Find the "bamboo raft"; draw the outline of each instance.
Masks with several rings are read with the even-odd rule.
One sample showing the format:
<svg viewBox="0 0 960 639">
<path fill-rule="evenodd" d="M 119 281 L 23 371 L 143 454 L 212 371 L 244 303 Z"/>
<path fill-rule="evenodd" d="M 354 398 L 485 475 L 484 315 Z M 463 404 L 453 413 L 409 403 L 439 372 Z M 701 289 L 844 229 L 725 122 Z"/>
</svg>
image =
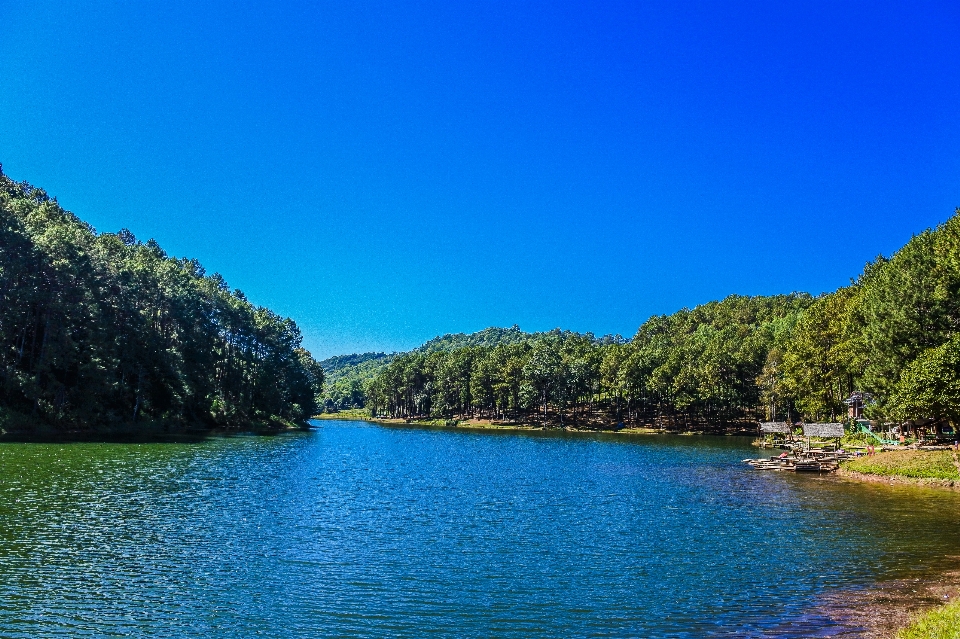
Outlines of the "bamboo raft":
<svg viewBox="0 0 960 639">
<path fill-rule="evenodd" d="M 807 438 L 805 447 L 794 440 L 794 426 L 786 422 L 764 422 L 759 425 L 761 435 L 772 435 L 781 439 L 782 443 L 790 452 L 768 458 L 746 459 L 742 461 L 759 470 L 767 470 L 795 472 L 833 472 L 839 469 L 839 462 L 855 455 L 840 449 L 840 439 L 844 434 L 843 423 L 811 423 L 803 424 L 803 436 Z M 811 448 L 810 437 L 818 437 L 835 438 L 835 445 L 822 448 Z M 790 439 L 789 444 L 784 440 Z"/>
<path fill-rule="evenodd" d="M 791 455 L 785 457 L 773 456 L 768 458 L 746 459 L 743 462 L 758 470 L 769 470 L 783 472 L 811 472 L 824 473 L 836 471 L 839 467 L 839 460 L 852 456 L 846 453 L 811 452 Z"/>
</svg>

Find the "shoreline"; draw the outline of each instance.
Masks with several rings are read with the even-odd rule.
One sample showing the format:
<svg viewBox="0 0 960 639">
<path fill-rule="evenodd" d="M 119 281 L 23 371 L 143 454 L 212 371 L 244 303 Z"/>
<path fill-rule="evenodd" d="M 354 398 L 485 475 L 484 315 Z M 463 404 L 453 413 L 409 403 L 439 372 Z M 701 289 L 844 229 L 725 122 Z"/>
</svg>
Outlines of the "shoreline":
<svg viewBox="0 0 960 639">
<path fill-rule="evenodd" d="M 909 477 L 901 475 L 882 475 L 866 473 L 845 469 L 841 466 L 836 472 L 837 476 L 850 480 L 870 483 L 930 488 L 954 491 L 960 491 L 960 481 L 951 479 L 921 478 Z"/>
<path fill-rule="evenodd" d="M 376 418 L 353 413 L 348 415 L 326 414 L 315 416 L 311 419 L 319 420 L 363 421 L 389 427 L 407 427 L 455 430 L 466 430 L 492 432 L 511 432 L 577 433 L 590 434 L 623 435 L 665 435 L 688 436 L 706 435 L 723 436 L 754 436 L 754 434 L 745 432 L 709 433 L 694 431 L 677 432 L 646 427 L 627 427 L 617 430 L 607 430 L 570 427 L 554 428 L 528 423 L 495 423 L 491 420 L 457 420 L 455 424 L 448 423 L 455 420 L 411 420 L 395 418 Z M 899 485 L 955 491 L 960 491 L 960 479 L 921 478 L 892 474 L 886 475 L 865 473 L 847 469 L 842 465 L 831 474 L 847 480 L 890 485 Z"/>
<path fill-rule="evenodd" d="M 300 425 L 289 423 L 281 426 L 250 426 L 239 428 L 209 427 L 177 428 L 166 431 L 151 428 L 140 430 L 121 429 L 98 431 L 30 432 L 22 431 L 0 431 L 0 443 L 64 444 L 79 443 L 129 443 L 133 444 L 156 443 L 198 443 L 211 438 L 238 436 L 260 436 L 269 437 L 291 432 L 309 431 L 313 428 L 307 423 Z"/>
<path fill-rule="evenodd" d="M 416 427 L 455 430 L 534 432 L 555 433 L 571 433 L 621 435 L 661 435 L 694 436 L 702 435 L 756 437 L 756 433 L 729 428 L 725 432 L 685 431 L 672 431 L 664 428 L 644 427 L 624 427 L 620 429 L 606 429 L 570 426 L 558 427 L 526 422 L 498 422 L 494 420 L 479 419 L 457 420 L 386 418 L 369 416 L 352 413 L 344 415 L 337 413 L 326 413 L 310 418 L 319 421 L 362 421 L 390 427 Z"/>
</svg>

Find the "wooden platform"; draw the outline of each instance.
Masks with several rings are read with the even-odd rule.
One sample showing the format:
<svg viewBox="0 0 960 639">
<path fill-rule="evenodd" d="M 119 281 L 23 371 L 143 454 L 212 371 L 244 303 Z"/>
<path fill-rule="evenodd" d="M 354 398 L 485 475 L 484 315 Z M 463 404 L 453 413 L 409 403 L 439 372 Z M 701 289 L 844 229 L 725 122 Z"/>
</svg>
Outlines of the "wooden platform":
<svg viewBox="0 0 960 639">
<path fill-rule="evenodd" d="M 793 455 L 785 457 L 774 456 L 767 458 L 742 460 L 757 470 L 770 470 L 784 472 L 815 472 L 820 473 L 837 471 L 840 459 L 851 456 L 843 453 L 816 453 L 809 455 Z"/>
</svg>

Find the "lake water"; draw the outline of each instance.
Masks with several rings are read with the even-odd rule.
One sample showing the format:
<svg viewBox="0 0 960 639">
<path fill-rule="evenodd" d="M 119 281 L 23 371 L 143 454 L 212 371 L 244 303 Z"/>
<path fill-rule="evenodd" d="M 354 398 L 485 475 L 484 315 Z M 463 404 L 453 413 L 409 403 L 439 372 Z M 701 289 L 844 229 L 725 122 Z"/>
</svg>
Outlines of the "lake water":
<svg viewBox="0 0 960 639">
<path fill-rule="evenodd" d="M 942 567 L 960 550 L 960 494 L 755 471 L 738 462 L 757 453 L 742 438 L 547 435 L 390 428 L 355 422 L 326 421 L 317 431 L 272 437 L 239 437 L 192 444 L 0 444 L 0 636 L 303 637 L 332 636 L 407 637 L 439 636 L 504 637 L 792 637 L 830 635 L 814 611 L 821 597 L 839 589 L 866 587 L 875 580 L 923 574 Z"/>
</svg>

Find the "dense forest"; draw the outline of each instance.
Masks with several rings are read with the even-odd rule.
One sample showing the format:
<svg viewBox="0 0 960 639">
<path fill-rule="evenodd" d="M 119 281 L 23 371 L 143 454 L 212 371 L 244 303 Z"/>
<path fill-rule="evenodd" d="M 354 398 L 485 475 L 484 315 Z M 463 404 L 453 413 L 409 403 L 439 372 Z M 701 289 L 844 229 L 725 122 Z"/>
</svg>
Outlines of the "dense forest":
<svg viewBox="0 0 960 639">
<path fill-rule="evenodd" d="M 206 275 L 198 261 L 168 256 L 154 240 L 143 243 L 128 231 L 98 233 L 39 189 L 7 178 L 0 169 L 0 430 L 5 432 L 80 433 L 148 431 L 192 428 L 267 429 L 302 423 L 316 412 L 324 371 L 301 346 L 301 335 L 295 322 L 249 302 L 240 290 L 231 290 L 220 274 Z"/>
<path fill-rule="evenodd" d="M 844 400 L 857 391 L 867 400 L 867 415 L 880 420 L 960 419 L 960 210 L 941 226 L 915 236 L 891 258 L 878 257 L 848 286 L 824 295 L 734 296 L 675 313 L 650 317 L 630 339 L 562 331 L 526 334 L 516 326 L 438 337 L 407 353 L 338 356 L 317 363 L 303 347 L 296 323 L 251 303 L 217 274 L 207 275 L 198 261 L 168 256 L 155 241 L 141 242 L 128 231 L 97 233 L 40 189 L 10 180 L 0 171 L 0 430 L 7 432 L 89 432 L 195 428 L 259 428 L 302 423 L 313 413 L 365 406 L 375 415 L 409 418 L 484 418 L 566 425 L 654 424 L 687 429 L 759 419 L 836 419 L 845 412 Z"/>
<path fill-rule="evenodd" d="M 891 258 L 878 257 L 847 287 L 815 297 L 805 294 L 758 297 L 735 296 L 647 320 L 630 340 L 561 331 L 526 335 L 517 329 L 489 329 L 485 331 L 515 331 L 513 337 L 494 344 L 481 338 L 465 344 L 439 338 L 410 353 L 400 354 L 368 370 L 364 388 L 351 401 L 364 404 L 376 415 L 396 417 L 472 417 L 539 422 L 547 424 L 650 424 L 686 428 L 758 419 L 838 419 L 847 412 L 844 400 L 857 391 L 867 400 L 866 415 L 886 422 L 925 418 L 953 420 L 960 418 L 960 210 L 944 224 L 915 236 Z"/>
<path fill-rule="evenodd" d="M 391 363 L 398 354 L 371 353 L 334 356 L 320 362 L 326 377 L 323 406 L 326 411 L 333 412 L 346 409 L 362 408 L 366 405 L 367 390 L 371 382 L 383 367 Z M 526 340 L 530 335 L 522 332 L 517 325 L 510 328 L 491 327 L 475 333 L 467 334 L 462 333 L 448 334 L 431 339 L 411 352 L 427 354 L 440 351 L 449 351 L 467 347 L 484 346 L 493 346 Z"/>
<path fill-rule="evenodd" d="M 323 370 L 325 378 L 323 397 L 321 399 L 322 410 L 331 411 L 364 407 L 366 400 L 366 388 L 379 369 L 388 364 L 395 355 L 379 352 L 370 352 L 366 353 L 335 356 L 323 360 L 319 363 Z"/>
<path fill-rule="evenodd" d="M 740 418 L 762 404 L 756 380 L 761 374 L 768 352 L 786 339 L 801 312 L 814 302 L 808 294 L 769 297 L 732 297 L 668 316 L 657 316 L 647 321 L 631 341 L 617 336 L 596 337 L 557 329 L 546 333 L 520 334 L 520 338 L 495 345 L 481 345 L 413 352 L 397 356 L 377 373 L 367 386 L 367 403 L 372 413 L 400 417 L 470 417 L 530 421 L 555 425 L 630 423 L 652 419 L 684 422 L 684 427 L 695 427 L 700 422 L 718 424 Z"/>
</svg>

